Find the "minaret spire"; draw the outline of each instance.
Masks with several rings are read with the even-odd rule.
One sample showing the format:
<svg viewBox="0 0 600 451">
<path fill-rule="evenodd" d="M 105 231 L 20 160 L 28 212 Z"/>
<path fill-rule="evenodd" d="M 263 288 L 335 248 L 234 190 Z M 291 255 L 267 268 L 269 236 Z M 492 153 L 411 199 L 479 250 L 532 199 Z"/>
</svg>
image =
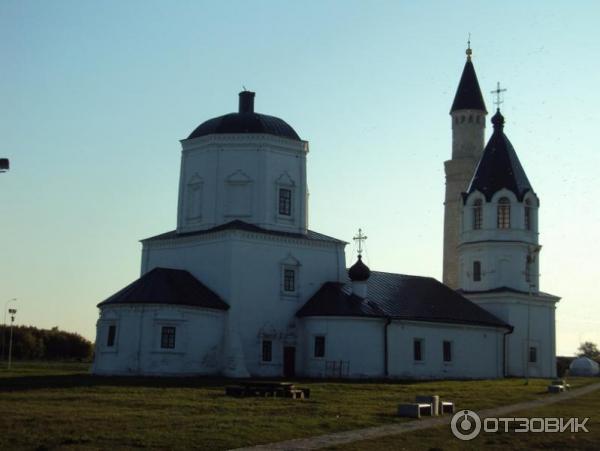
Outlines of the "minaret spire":
<svg viewBox="0 0 600 451">
<path fill-rule="evenodd" d="M 471 33 L 469 33 L 468 38 L 467 44 L 468 44 L 466 52 L 467 57 L 467 61 L 471 61 L 472 49 L 471 51 L 470 41 Z"/>
</svg>

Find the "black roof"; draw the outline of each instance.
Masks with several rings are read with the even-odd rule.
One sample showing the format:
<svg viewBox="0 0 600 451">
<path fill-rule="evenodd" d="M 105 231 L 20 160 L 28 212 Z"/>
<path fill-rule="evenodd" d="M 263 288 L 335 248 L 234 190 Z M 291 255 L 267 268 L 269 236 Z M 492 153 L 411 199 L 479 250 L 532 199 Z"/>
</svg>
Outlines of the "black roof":
<svg viewBox="0 0 600 451">
<path fill-rule="evenodd" d="M 191 139 L 212 134 L 228 134 L 251 133 L 268 134 L 299 141 L 301 140 L 292 127 L 283 120 L 279 118 L 254 112 L 254 100 L 255 92 L 244 91 L 239 94 L 239 111 L 207 120 L 201 124 L 191 133 L 187 139 Z"/>
<path fill-rule="evenodd" d="M 430 322 L 453 323 L 490 326 L 511 329 L 512 327 L 467 299 L 460 294 L 432 278 L 372 271 L 367 283 L 367 298 L 364 299 L 351 294 L 351 285 L 337 282 L 326 282 L 297 313 L 297 317 L 320 316 L 377 317 Z"/>
<path fill-rule="evenodd" d="M 344 241 L 316 232 L 308 230 L 306 234 L 278 231 L 265 229 L 256 225 L 247 223 L 240 220 L 235 220 L 227 223 L 223 224 L 204 230 L 189 232 L 179 233 L 175 230 L 158 235 L 142 240 L 144 242 L 158 241 L 166 239 L 173 239 L 199 235 L 203 235 L 226 230 L 240 230 L 264 234 L 301 239 L 340 243 L 345 243 Z"/>
<path fill-rule="evenodd" d="M 512 145 L 503 131 L 504 118 L 498 110 L 492 119 L 494 131 L 484 150 L 473 177 L 467 190 L 467 195 L 477 190 L 484 194 L 489 202 L 495 193 L 504 188 L 513 192 L 521 202 L 526 193 L 533 190 L 531 185 Z"/>
<path fill-rule="evenodd" d="M 116 304 L 162 304 L 183 305 L 222 310 L 226 310 L 230 307 L 218 295 L 208 288 L 187 271 L 183 270 L 164 268 L 154 268 L 135 281 L 97 305 L 99 307 Z"/>
<path fill-rule="evenodd" d="M 463 71 L 456 93 L 450 112 L 464 109 L 481 110 L 487 112 L 481 91 L 475 71 L 474 67 L 469 57 L 465 64 Z"/>
</svg>

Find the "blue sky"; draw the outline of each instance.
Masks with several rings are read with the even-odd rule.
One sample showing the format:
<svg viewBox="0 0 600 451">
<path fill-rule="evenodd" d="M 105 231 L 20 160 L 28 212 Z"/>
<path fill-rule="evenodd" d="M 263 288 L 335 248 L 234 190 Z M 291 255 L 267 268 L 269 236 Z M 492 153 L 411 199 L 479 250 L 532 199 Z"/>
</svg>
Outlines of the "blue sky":
<svg viewBox="0 0 600 451">
<path fill-rule="evenodd" d="M 441 277 L 444 178 L 442 162 L 450 157 L 451 142 L 449 110 L 464 62 L 467 33 L 472 33 L 473 59 L 489 110 L 493 110 L 491 91 L 499 80 L 507 89 L 503 111 L 507 119 L 506 130 L 540 199 L 541 289 L 564 297 L 557 310 L 558 353 L 571 355 L 582 340 L 600 341 L 597 226 L 600 222 L 598 173 L 600 151 L 596 134 L 600 98 L 598 86 L 600 38 L 596 22 L 600 8 L 596 2 L 416 2 L 316 1 L 298 2 L 102 1 L 4 1 L 0 3 L 0 116 L 1 156 L 11 158 L 12 170 L 0 176 L 0 301 L 18 296 L 18 322 L 43 327 L 58 326 L 94 339 L 97 303 L 139 276 L 140 239 L 174 229 L 180 152 L 179 141 L 206 119 L 235 110 L 242 85 L 257 92 L 256 110 L 286 119 L 309 144 L 310 228 L 349 241 L 360 226 L 368 233 L 366 258 L 372 269 Z"/>
</svg>

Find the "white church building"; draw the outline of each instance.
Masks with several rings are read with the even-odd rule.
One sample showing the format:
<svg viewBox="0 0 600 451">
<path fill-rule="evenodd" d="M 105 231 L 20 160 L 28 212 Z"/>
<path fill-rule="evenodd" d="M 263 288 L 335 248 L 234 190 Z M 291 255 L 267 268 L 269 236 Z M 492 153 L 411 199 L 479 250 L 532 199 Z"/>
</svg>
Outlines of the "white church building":
<svg viewBox="0 0 600 451">
<path fill-rule="evenodd" d="M 505 121 L 498 110 L 492 120 L 494 131 L 484 148 L 485 107 L 468 49 L 466 63 L 451 111 L 453 136 L 452 159 L 446 162 L 446 193 L 444 227 L 444 284 L 432 278 L 372 271 L 362 262 L 361 254 L 348 270 L 344 250 L 346 242 L 308 229 L 308 203 L 306 161 L 309 147 L 284 120 L 254 112 L 254 92 L 239 93 L 239 111 L 205 121 L 183 141 L 176 230 L 143 240 L 141 277 L 99 304 L 94 373 L 105 375 L 218 375 L 240 377 L 497 378 L 507 376 L 551 377 L 555 375 L 555 305 L 559 298 L 538 291 L 538 199 L 503 129 Z"/>
</svg>

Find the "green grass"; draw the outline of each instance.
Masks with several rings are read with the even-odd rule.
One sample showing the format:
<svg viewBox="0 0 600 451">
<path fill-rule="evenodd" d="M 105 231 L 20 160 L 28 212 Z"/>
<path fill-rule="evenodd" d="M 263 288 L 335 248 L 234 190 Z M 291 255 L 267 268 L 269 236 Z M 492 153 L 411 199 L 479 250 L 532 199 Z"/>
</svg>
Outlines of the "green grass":
<svg viewBox="0 0 600 451">
<path fill-rule="evenodd" d="M 303 401 L 266 398 L 233 398 L 224 396 L 224 386 L 232 382 L 221 379 L 186 378 L 95 377 L 87 374 L 88 366 L 81 364 L 17 364 L 12 371 L 0 370 L 0 410 L 5 413 L 0 416 L 0 449 L 66 449 L 131 448 L 135 447 L 180 449 L 194 447 L 205 449 L 222 449 L 316 435 L 371 426 L 408 421 L 395 416 L 397 403 L 412 401 L 416 394 L 438 394 L 455 402 L 459 408 L 479 409 L 529 400 L 545 396 L 546 380 L 531 380 L 528 386 L 520 379 L 488 381 L 378 382 L 338 382 L 298 381 L 298 386 L 311 388 L 311 399 Z M 571 378 L 572 386 L 580 386 L 596 380 Z"/>
<path fill-rule="evenodd" d="M 423 431 L 389 436 L 380 439 L 360 441 L 341 446 L 325 448 L 329 450 L 342 450 L 347 451 L 373 449 L 381 451 L 406 449 L 413 450 L 451 450 L 478 449 L 505 451 L 510 450 L 535 450 L 560 449 L 597 451 L 600 447 L 600 390 L 581 397 L 542 407 L 509 414 L 508 417 L 540 418 L 589 418 L 586 427 L 590 433 L 579 432 L 575 433 L 568 432 L 556 433 L 519 433 L 513 432 L 482 433 L 476 438 L 467 442 L 456 439 L 452 434 L 448 425 Z"/>
</svg>

